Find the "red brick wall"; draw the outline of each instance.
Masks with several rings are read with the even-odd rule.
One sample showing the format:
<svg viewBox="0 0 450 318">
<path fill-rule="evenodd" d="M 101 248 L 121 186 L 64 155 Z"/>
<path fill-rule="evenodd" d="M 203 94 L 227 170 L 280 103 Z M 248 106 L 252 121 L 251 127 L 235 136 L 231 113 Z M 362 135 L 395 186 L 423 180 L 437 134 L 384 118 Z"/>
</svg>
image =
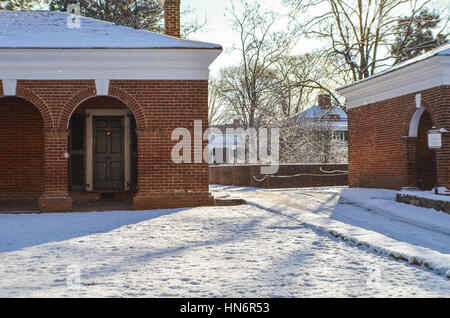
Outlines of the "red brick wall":
<svg viewBox="0 0 450 318">
<path fill-rule="evenodd" d="M 24 97 L 31 101 L 34 105 L 38 107 L 37 102 L 33 101 L 38 98 L 44 103 L 44 106 L 40 107 L 40 111 L 47 128 L 67 129 L 67 121 L 62 115 L 66 105 L 74 94 L 88 88 L 92 88 L 91 95 L 96 93 L 94 88 L 95 84 L 94 81 L 84 80 L 61 81 L 51 80 L 19 80 L 17 85 L 18 87 L 17 91 L 19 96 L 24 95 Z M 25 91 L 23 95 L 21 91 Z M 72 108 L 70 112 L 74 109 Z"/>
<path fill-rule="evenodd" d="M 178 141 L 171 141 L 171 133 L 175 128 L 182 127 L 190 129 L 192 137 L 194 120 L 202 120 L 204 129 L 208 128 L 208 81 L 111 81 L 111 86 L 118 87 L 132 95 L 137 99 L 144 110 L 147 125 L 147 129 L 139 128 L 138 139 L 138 189 L 148 193 L 173 192 L 208 192 L 208 163 L 193 164 L 174 164 L 171 158 L 171 149 Z M 205 140 L 203 147 L 208 144 Z"/>
<path fill-rule="evenodd" d="M 436 127 L 450 129 L 450 86 L 443 86 L 431 89 L 348 110 L 349 122 L 349 185 L 355 187 L 377 187 L 397 189 L 409 185 L 408 174 L 408 165 L 410 158 L 408 158 L 407 139 L 411 118 L 416 110 L 415 101 L 415 94 L 422 93 L 422 105 L 431 115 L 433 123 Z M 450 186 L 449 156 L 450 144 L 450 138 L 444 136 L 444 147 L 438 153 L 438 163 L 440 184 Z"/>
<path fill-rule="evenodd" d="M 264 188 L 290 188 L 309 187 L 332 186 L 343 186 L 348 185 L 348 175 L 344 173 L 348 170 L 348 164 L 281 164 L 277 173 L 272 176 L 266 177 L 260 173 L 262 165 L 210 165 L 210 184 L 259 187 Z M 342 171 L 342 173 L 338 172 L 330 174 L 322 171 L 334 171 L 337 170 Z M 276 176 L 283 176 L 277 178 Z"/>
<path fill-rule="evenodd" d="M 0 103 L 0 200 L 17 199 L 36 199 L 40 197 L 44 190 L 43 182 L 44 176 L 44 148 L 43 121 L 37 109 L 30 103 L 22 99 L 13 97 L 2 97 Z"/>
<path fill-rule="evenodd" d="M 116 99 L 112 97 L 106 96 L 100 96 L 92 98 L 91 98 L 87 100 L 82 103 L 75 109 L 73 113 L 76 114 L 83 114 L 85 113 L 87 109 L 127 109 L 127 107 L 123 102 Z"/>
<path fill-rule="evenodd" d="M 84 102 L 75 112 L 81 112 L 86 108 L 122 108 L 123 104 L 113 98 L 123 101 L 133 112 L 136 118 L 139 138 L 138 145 L 138 191 L 144 195 L 151 193 L 154 197 L 165 193 L 164 200 L 167 200 L 167 194 L 190 195 L 191 199 L 185 201 L 192 205 L 196 202 L 210 202 L 210 198 L 204 199 L 209 195 L 208 182 L 208 167 L 207 163 L 191 164 L 174 164 L 171 159 L 171 149 L 177 142 L 171 140 L 172 130 L 179 127 L 193 129 L 194 120 L 203 120 L 203 130 L 208 126 L 208 81 L 128 81 L 114 80 L 110 81 L 109 97 L 88 98 L 96 96 L 94 80 L 60 81 L 47 81 L 18 80 L 17 95 L 29 99 L 39 112 L 43 120 L 44 138 L 46 142 L 43 189 L 45 198 L 66 198 L 68 186 L 67 146 L 67 127 L 70 115 L 79 104 Z M 162 202 L 160 206 L 169 206 L 171 202 Z M 43 143 L 39 149 L 44 149 Z M 202 145 L 206 146 L 207 140 Z"/>
</svg>

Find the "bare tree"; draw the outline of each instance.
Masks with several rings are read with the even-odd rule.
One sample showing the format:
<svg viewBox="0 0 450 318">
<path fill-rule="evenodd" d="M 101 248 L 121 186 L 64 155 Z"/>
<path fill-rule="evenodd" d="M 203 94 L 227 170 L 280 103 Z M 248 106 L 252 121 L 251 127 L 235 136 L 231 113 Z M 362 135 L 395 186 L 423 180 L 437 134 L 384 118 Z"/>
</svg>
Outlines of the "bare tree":
<svg viewBox="0 0 450 318">
<path fill-rule="evenodd" d="M 333 139 L 333 134 L 334 128 L 332 123 L 319 118 L 314 120 L 303 118 L 296 118 L 285 122 L 280 131 L 280 148 L 279 150 L 281 163 L 343 163 L 348 161 L 348 142 Z"/>
<path fill-rule="evenodd" d="M 286 55 L 279 59 L 274 66 L 274 73 L 277 78 L 276 85 L 271 89 L 270 94 L 273 100 L 271 103 L 277 105 L 276 112 L 272 118 L 276 121 L 284 121 L 293 117 L 305 109 L 311 99 L 314 90 L 299 83 L 302 82 L 307 78 L 311 77 L 315 70 L 315 67 L 308 62 L 307 56 L 300 56 Z"/>
<path fill-rule="evenodd" d="M 218 91 L 219 87 L 216 79 L 211 79 L 209 83 L 208 111 L 208 120 L 210 126 L 219 126 L 227 123 L 229 120 L 227 109 L 224 106 L 220 101 L 219 95 Z"/>
<path fill-rule="evenodd" d="M 398 18 L 398 12 L 406 10 L 410 12 L 409 16 L 414 18 L 429 1 L 423 0 L 283 0 L 292 7 L 291 17 L 301 21 L 297 31 L 308 36 L 326 40 L 329 47 L 324 49 L 324 52 L 337 57 L 339 62 L 339 67 L 344 76 L 350 75 L 352 80 L 356 81 L 370 76 L 376 72 L 378 68 L 392 64 L 392 59 L 389 54 L 389 46 L 395 36 L 395 28 Z M 314 12 L 314 16 L 308 16 L 308 12 Z"/>
<path fill-rule="evenodd" d="M 231 28 L 239 34 L 239 44 L 233 48 L 240 53 L 241 63 L 237 66 L 232 66 L 221 70 L 218 81 L 218 92 L 221 100 L 246 127 L 258 127 L 264 120 L 265 115 L 272 110 L 272 105 L 267 104 L 272 100 L 267 98 L 267 92 L 276 84 L 277 80 L 272 68 L 279 58 L 290 50 L 290 41 L 284 32 L 276 31 L 277 14 L 262 9 L 259 3 L 250 4 L 241 0 L 240 5 L 242 11 L 237 9 L 234 3 L 227 12 L 231 19 Z"/>
<path fill-rule="evenodd" d="M 278 60 L 274 67 L 274 72 L 278 79 L 275 85 L 271 91 L 271 97 L 276 100 L 272 103 L 277 105 L 278 111 L 274 117 L 275 120 L 283 121 L 297 115 L 308 107 L 315 105 L 319 94 L 327 94 L 331 96 L 332 103 L 334 107 L 343 107 L 341 97 L 335 94 L 334 87 L 345 83 L 345 79 L 339 76 L 339 71 L 336 65 L 336 59 L 325 54 L 320 51 L 312 51 L 314 52 L 300 55 L 288 55 Z"/>
</svg>

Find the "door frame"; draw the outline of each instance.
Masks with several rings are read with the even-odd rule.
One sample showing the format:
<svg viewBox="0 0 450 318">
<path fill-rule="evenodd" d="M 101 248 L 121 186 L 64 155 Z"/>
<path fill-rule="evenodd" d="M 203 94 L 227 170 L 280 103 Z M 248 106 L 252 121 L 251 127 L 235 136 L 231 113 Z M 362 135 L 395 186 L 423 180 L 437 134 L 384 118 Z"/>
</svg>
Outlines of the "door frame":
<svg viewBox="0 0 450 318">
<path fill-rule="evenodd" d="M 124 140 L 124 190 L 130 190 L 131 177 L 130 152 L 130 117 L 131 111 L 126 109 L 86 109 L 86 132 L 85 136 L 86 140 L 86 180 L 87 185 L 85 190 L 90 191 L 94 191 L 94 181 L 93 166 L 94 158 L 93 149 L 94 145 L 93 138 L 93 116 L 124 116 L 124 134 L 123 132 Z"/>
</svg>

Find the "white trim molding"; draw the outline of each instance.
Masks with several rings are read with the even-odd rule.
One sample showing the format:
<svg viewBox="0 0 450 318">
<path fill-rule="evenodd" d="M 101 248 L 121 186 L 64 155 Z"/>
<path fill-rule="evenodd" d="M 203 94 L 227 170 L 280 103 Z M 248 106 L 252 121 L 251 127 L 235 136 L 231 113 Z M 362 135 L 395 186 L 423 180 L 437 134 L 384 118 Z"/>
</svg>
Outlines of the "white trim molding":
<svg viewBox="0 0 450 318">
<path fill-rule="evenodd" d="M 416 94 L 415 97 L 416 104 L 416 108 L 420 108 L 421 106 L 421 94 Z"/>
<path fill-rule="evenodd" d="M 445 85 L 450 85 L 450 56 L 436 56 L 394 71 L 388 73 L 350 86 L 344 87 L 338 89 L 339 94 L 346 97 L 346 108 L 350 109 L 410 94 L 419 92 L 428 89 Z"/>
<path fill-rule="evenodd" d="M 6 96 L 12 96 L 16 95 L 17 84 L 17 80 L 13 79 L 4 79 L 2 80 L 3 90 L 3 94 Z"/>
<path fill-rule="evenodd" d="M 131 80 L 209 80 L 209 66 L 217 57 L 221 53 L 221 49 L 0 49 L 0 78 L 12 78 L 26 80 L 84 80 L 88 79 Z"/>
<path fill-rule="evenodd" d="M 409 132 L 408 136 L 411 137 L 416 137 L 418 136 L 418 132 L 420 120 L 423 113 L 424 113 L 425 109 L 424 107 L 419 107 L 414 113 L 411 119 L 409 127 Z"/>
</svg>

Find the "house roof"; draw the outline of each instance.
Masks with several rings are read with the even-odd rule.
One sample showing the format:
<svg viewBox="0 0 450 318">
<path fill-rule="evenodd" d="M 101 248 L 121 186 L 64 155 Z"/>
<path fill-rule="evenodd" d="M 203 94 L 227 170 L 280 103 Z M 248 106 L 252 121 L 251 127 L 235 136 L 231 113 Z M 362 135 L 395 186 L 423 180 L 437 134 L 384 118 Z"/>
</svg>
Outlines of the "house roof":
<svg viewBox="0 0 450 318">
<path fill-rule="evenodd" d="M 0 48 L 13 48 L 17 49 L 36 48 L 63 49 L 82 49 L 86 48 L 99 49 L 103 48 L 162 49 L 223 49 L 220 45 L 211 43 L 187 40 L 147 31 L 134 29 L 130 27 L 116 25 L 112 23 L 84 17 L 80 17 L 80 28 L 69 28 L 67 22 L 71 15 L 70 13 L 55 11 L 16 11 L 0 10 Z"/>
<path fill-rule="evenodd" d="M 309 108 L 299 114 L 298 117 L 307 119 L 316 120 L 320 120 L 314 124 L 321 126 L 328 126 L 330 125 L 336 128 L 340 127 L 341 128 L 347 128 L 347 114 L 342 109 L 338 107 L 334 107 L 333 109 L 329 110 L 325 110 L 320 107 L 316 105 Z M 339 120 L 332 119 L 330 115 L 339 115 Z"/>
<path fill-rule="evenodd" d="M 385 70 L 379 72 L 369 77 L 351 83 L 340 87 L 336 88 L 336 92 L 358 84 L 369 81 L 373 79 L 393 72 L 423 61 L 431 58 L 437 56 L 450 56 L 450 44 L 446 44 L 430 51 L 426 53 L 398 64 Z"/>
<path fill-rule="evenodd" d="M 347 119 L 347 114 L 341 108 L 337 107 L 335 107 L 329 111 L 323 109 L 316 105 L 309 108 L 299 114 L 300 117 L 313 119 L 318 118 L 319 118 L 325 114 L 330 115 L 339 115 L 341 119 Z"/>
</svg>

